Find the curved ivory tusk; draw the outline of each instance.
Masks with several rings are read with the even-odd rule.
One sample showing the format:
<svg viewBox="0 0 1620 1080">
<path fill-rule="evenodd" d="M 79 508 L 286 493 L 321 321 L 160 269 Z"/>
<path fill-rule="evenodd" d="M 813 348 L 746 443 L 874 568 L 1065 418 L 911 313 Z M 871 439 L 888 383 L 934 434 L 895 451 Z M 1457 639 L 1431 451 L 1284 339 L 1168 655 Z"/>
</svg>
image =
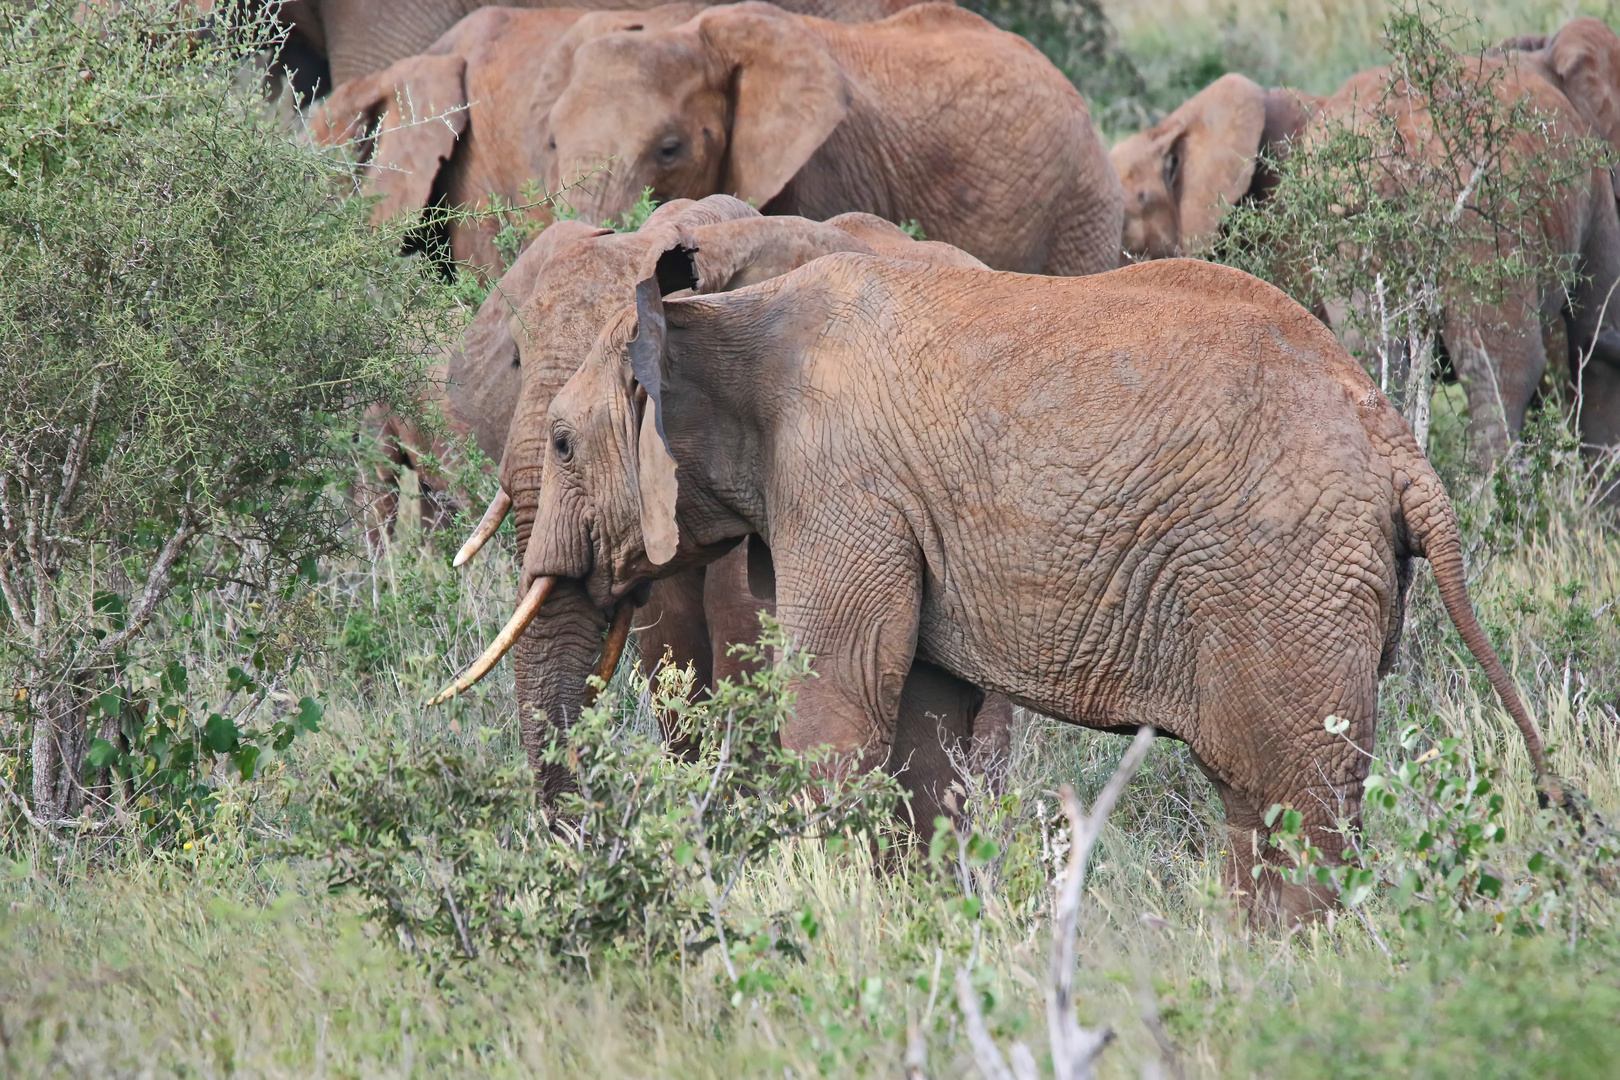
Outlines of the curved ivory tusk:
<svg viewBox="0 0 1620 1080">
<path fill-rule="evenodd" d="M 488 541 L 495 533 L 513 505 L 513 500 L 503 489 L 499 489 L 496 495 L 482 517 L 471 535 L 458 551 L 453 559 L 453 568 L 459 568 L 474 556 Z"/>
<path fill-rule="evenodd" d="M 540 611 L 555 583 L 555 577 L 545 576 L 536 580 L 496 639 L 472 665 L 458 678 L 427 703 L 429 707 L 442 704 L 480 681 L 511 648 Z"/>
<path fill-rule="evenodd" d="M 611 679 L 622 656 L 631 628 L 636 605 L 627 598 L 621 601 L 604 642 L 603 651 L 594 674 L 605 684 Z M 594 685 L 588 685 L 584 703 L 585 707 L 592 705 L 599 693 Z"/>
</svg>

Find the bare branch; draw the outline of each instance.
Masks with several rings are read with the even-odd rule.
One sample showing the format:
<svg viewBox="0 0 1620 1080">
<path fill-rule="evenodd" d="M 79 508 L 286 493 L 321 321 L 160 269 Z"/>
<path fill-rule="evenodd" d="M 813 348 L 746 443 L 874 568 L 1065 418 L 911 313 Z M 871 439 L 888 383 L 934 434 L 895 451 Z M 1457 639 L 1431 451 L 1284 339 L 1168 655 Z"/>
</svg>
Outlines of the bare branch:
<svg viewBox="0 0 1620 1080">
<path fill-rule="evenodd" d="M 1076 951 L 1076 924 L 1090 853 L 1111 810 L 1145 757 L 1154 739 L 1154 729 L 1143 725 L 1087 816 L 1072 789 L 1066 785 L 1060 790 L 1064 809 L 1070 823 L 1072 836 L 1068 866 L 1055 902 L 1048 1011 L 1048 1021 L 1055 1080 L 1090 1080 L 1092 1063 L 1113 1038 L 1112 1030 L 1091 1031 L 1080 1026 L 1074 1016 L 1073 985 Z"/>
<path fill-rule="evenodd" d="M 986 1080 L 1015 1080 L 985 1025 L 983 1017 L 968 969 L 964 967 L 958 969 L 955 979 L 958 1005 L 963 1015 L 967 1034 L 974 1053 L 975 1062 Z"/>
<path fill-rule="evenodd" d="M 1090 1080 L 1092 1063 L 1114 1037 L 1112 1029 L 1091 1030 L 1081 1027 L 1075 1019 L 1072 992 L 1077 917 L 1089 855 L 1112 808 L 1143 761 L 1154 737 L 1154 729 L 1143 725 L 1087 816 L 1070 786 L 1061 788 L 1062 803 L 1071 825 L 1072 836 L 1068 867 L 1055 899 L 1048 1008 L 1048 1024 L 1055 1080 Z M 988 1032 L 971 981 L 971 963 L 958 969 L 955 979 L 957 999 L 977 1066 L 987 1080 L 1036 1080 L 1037 1074 L 1032 1054 L 1021 1042 L 1011 1047 L 1012 1065 L 1010 1069 Z"/>
<path fill-rule="evenodd" d="M 196 528 L 188 513 L 182 516 L 180 525 L 164 544 L 148 578 L 146 588 L 137 604 L 128 615 L 124 628 L 101 641 L 95 648 L 95 655 L 106 655 L 125 645 L 140 632 L 168 591 L 173 567 L 186 545 L 196 535 Z"/>
</svg>

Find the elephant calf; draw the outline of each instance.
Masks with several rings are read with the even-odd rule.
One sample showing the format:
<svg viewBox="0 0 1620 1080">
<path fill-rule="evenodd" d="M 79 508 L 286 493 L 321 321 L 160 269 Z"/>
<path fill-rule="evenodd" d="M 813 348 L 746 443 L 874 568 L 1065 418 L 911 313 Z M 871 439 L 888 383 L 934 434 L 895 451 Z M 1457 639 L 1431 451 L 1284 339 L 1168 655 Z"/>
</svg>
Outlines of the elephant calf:
<svg viewBox="0 0 1620 1080">
<path fill-rule="evenodd" d="M 1277 290 L 1236 270 L 1183 259 L 1148 263 L 1077 281 L 928 266 L 862 255 L 830 254 L 781 277 L 721 295 L 661 297 L 702 278 L 701 254 L 673 246 L 551 404 L 538 513 L 524 556 L 522 604 L 512 622 L 566 635 L 568 623 L 633 602 L 647 582 L 711 560 L 747 536 L 751 558 L 774 583 L 778 617 L 816 662 L 782 742 L 881 758 L 894 742 L 906 675 L 916 662 L 1054 717 L 1108 731 L 1148 724 L 1188 744 L 1225 803 L 1230 838 L 1227 880 L 1268 910 L 1299 917 L 1326 902 L 1315 890 L 1249 874 L 1268 806 L 1285 803 L 1302 813 L 1313 843 L 1337 857 L 1336 818 L 1358 815 L 1374 735 L 1378 676 L 1393 662 L 1414 555 L 1428 558 L 1449 614 L 1521 729 L 1541 781 L 1560 800 L 1534 726 L 1470 609 L 1456 518 L 1440 482 L 1399 415 L 1323 325 Z M 1324 728 L 1334 715 L 1349 723 L 1345 738 Z"/>
</svg>

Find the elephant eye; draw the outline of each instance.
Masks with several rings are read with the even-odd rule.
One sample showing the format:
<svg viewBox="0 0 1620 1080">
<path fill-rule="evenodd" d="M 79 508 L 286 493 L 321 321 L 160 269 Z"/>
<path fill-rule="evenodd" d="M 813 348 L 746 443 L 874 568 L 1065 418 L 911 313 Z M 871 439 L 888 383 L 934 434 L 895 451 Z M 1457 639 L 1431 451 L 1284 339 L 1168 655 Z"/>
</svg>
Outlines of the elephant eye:
<svg viewBox="0 0 1620 1080">
<path fill-rule="evenodd" d="M 548 139 L 548 149 L 554 151 L 557 149 L 557 144 L 554 135 Z"/>
<path fill-rule="evenodd" d="M 665 137 L 658 149 L 658 154 L 661 161 L 670 162 L 678 157 L 682 148 L 682 142 L 678 136 L 671 135 Z"/>
<path fill-rule="evenodd" d="M 565 433 L 559 433 L 554 436 L 553 443 L 553 448 L 560 463 L 567 463 L 573 458 L 573 446 L 571 438 Z"/>
</svg>

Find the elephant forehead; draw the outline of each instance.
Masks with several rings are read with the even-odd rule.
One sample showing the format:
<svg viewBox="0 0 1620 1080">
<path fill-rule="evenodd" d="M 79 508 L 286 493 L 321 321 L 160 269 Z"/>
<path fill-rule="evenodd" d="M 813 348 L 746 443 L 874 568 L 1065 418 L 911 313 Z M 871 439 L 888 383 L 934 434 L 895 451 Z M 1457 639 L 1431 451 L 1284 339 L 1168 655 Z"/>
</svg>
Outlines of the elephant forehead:
<svg viewBox="0 0 1620 1080">
<path fill-rule="evenodd" d="M 704 71 L 703 53 L 695 39 L 672 33 L 621 32 L 603 35 L 584 44 L 576 57 L 574 86 L 609 84 L 618 93 L 628 88 L 620 81 L 628 75 L 644 86 L 658 85 L 654 80 L 686 82 Z"/>
</svg>

